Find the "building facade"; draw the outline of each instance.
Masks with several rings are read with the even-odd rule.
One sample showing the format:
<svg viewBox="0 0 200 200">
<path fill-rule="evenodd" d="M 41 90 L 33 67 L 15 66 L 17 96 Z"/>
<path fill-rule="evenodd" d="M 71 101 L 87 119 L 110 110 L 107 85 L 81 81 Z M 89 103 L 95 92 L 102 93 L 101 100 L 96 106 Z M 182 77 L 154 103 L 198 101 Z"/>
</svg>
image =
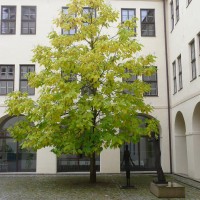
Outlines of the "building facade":
<svg viewBox="0 0 200 200">
<path fill-rule="evenodd" d="M 169 72 L 170 82 L 170 97 L 171 119 L 172 141 L 173 172 L 181 174 L 185 174 L 192 178 L 199 179 L 200 175 L 198 168 L 200 161 L 198 154 L 200 146 L 200 105 L 200 88 L 199 90 L 200 79 L 200 19 L 198 11 L 198 7 L 200 6 L 200 2 L 196 0 L 179 1 L 167 1 L 166 4 L 167 15 L 168 55 Z"/>
<path fill-rule="evenodd" d="M 198 167 L 200 160 L 197 155 L 200 141 L 199 113 L 200 109 L 199 99 L 200 90 L 198 89 L 200 68 L 200 33 L 200 17 L 196 9 L 200 6 L 199 0 L 182 1 L 154 0 L 107 0 L 106 2 L 119 12 L 118 24 L 119 23 L 134 16 L 138 18 L 136 31 L 137 33 L 136 39 L 144 45 L 141 54 L 146 55 L 150 53 L 157 57 L 156 62 L 157 74 L 145 80 L 152 85 L 152 89 L 145 97 L 145 101 L 152 105 L 154 109 L 150 116 L 159 120 L 160 124 L 160 137 L 162 157 L 162 164 L 164 172 L 171 172 L 184 174 L 196 179 L 200 178 Z M 25 150 L 21 150 L 19 144 L 12 139 L 6 129 L 18 120 L 23 120 L 23 117 L 19 118 L 9 118 L 5 112 L 6 108 L 4 103 L 6 98 L 6 94 L 14 90 L 27 91 L 33 100 L 38 98 L 38 91 L 29 87 L 25 74 L 31 71 L 38 71 L 40 67 L 30 61 L 33 55 L 32 49 L 37 45 L 48 45 L 48 40 L 47 36 L 53 29 L 62 34 L 69 34 L 54 26 L 52 22 L 58 15 L 60 11 L 65 9 L 67 0 L 33 0 L 1 0 L 0 21 L 1 19 L 0 36 L 0 140 L 0 160 L 5 161 L 0 164 L 0 171 L 10 171 L 14 172 L 23 171 L 29 171 L 39 173 L 55 173 L 65 171 L 87 171 L 89 164 L 88 159 L 84 157 L 80 158 L 73 155 L 64 155 L 59 159 L 51 151 L 51 147 L 47 148 L 41 149 L 36 152 L 29 152 Z M 154 171 L 154 156 L 152 144 L 145 138 L 141 138 L 140 144 L 130 144 L 130 151 L 137 170 L 144 171 Z M 107 149 L 103 150 L 96 162 L 99 171 L 103 173 L 118 173 L 124 169 L 120 167 L 122 156 L 123 148 L 121 149 Z M 115 31 L 110 29 L 111 34 Z"/>
</svg>

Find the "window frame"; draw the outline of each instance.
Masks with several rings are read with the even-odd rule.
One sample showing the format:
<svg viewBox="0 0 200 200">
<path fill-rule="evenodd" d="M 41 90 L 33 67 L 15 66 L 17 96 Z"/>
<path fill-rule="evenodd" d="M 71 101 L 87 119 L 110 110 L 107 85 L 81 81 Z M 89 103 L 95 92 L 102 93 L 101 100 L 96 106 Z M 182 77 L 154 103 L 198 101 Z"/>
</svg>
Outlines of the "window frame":
<svg viewBox="0 0 200 200">
<path fill-rule="evenodd" d="M 136 17 L 136 9 L 134 8 L 121 8 L 121 21 L 122 23 L 126 21 L 125 19 L 124 21 L 122 15 L 123 17 L 123 11 L 128 11 L 128 19 L 126 20 L 129 20 L 135 17 Z M 129 11 L 133 11 L 134 12 L 134 16 L 130 18 L 129 13 Z"/>
<path fill-rule="evenodd" d="M 178 70 L 179 82 L 179 92 L 182 88 L 183 90 L 183 84 L 182 71 L 182 64 L 181 55 L 179 55 L 177 59 L 178 66 Z"/>
<path fill-rule="evenodd" d="M 139 78 L 138 77 L 137 75 L 133 75 L 132 72 L 132 70 L 126 68 L 125 71 L 126 75 L 127 73 L 131 75 L 131 77 L 129 78 L 123 78 L 123 82 L 132 83 Z"/>
<path fill-rule="evenodd" d="M 82 14 L 84 14 L 84 10 L 88 9 L 90 13 L 91 8 L 94 12 L 94 17 L 92 18 L 96 18 L 97 16 L 97 14 L 96 9 L 94 9 L 90 7 L 83 7 L 82 10 Z M 84 22 L 83 20 L 83 24 L 86 26 L 90 24 L 89 22 Z"/>
<path fill-rule="evenodd" d="M 12 91 L 11 92 L 13 92 L 14 91 L 14 87 L 15 73 L 15 65 L 9 64 L 1 64 L 0 67 L 0 83 L 2 81 L 6 82 L 6 93 L 4 94 L 1 93 L 1 88 L 0 91 L 0 96 L 5 96 L 9 93 L 11 93 L 9 92 L 8 91 L 8 87 L 9 89 L 8 84 L 8 82 L 12 82 Z M 11 67 L 13 68 L 13 78 L 1 78 L 1 67 L 8 67 L 6 68 Z M 6 76 L 7 74 L 8 73 L 9 73 L 7 69 L 6 71 Z"/>
<path fill-rule="evenodd" d="M 156 27 L 155 22 L 155 9 L 146 9 L 142 8 L 141 10 L 140 8 L 140 18 L 141 32 L 141 37 L 156 37 L 156 29 L 155 25 Z M 142 19 L 142 11 L 148 11 L 146 12 L 151 11 L 153 11 L 153 20 L 154 18 L 153 22 L 149 23 L 151 22 L 143 22 Z M 142 25 L 153 25 L 154 27 L 154 31 L 153 29 L 154 33 L 153 35 L 149 35 L 149 29 L 147 29 L 148 35 L 143 35 L 143 32 Z"/>
<path fill-rule="evenodd" d="M 20 64 L 19 80 L 19 91 L 23 92 L 22 89 L 22 81 L 27 81 L 27 87 L 26 85 L 27 89 L 25 92 L 27 92 L 29 96 L 31 96 L 35 95 L 35 88 L 31 88 L 28 84 L 28 78 L 24 77 L 22 79 L 22 67 L 26 67 L 28 68 L 33 67 L 33 71 L 31 72 L 35 72 L 35 65 L 33 64 Z M 29 92 L 29 89 L 33 89 L 34 92 L 32 93 Z M 26 74 L 29 73 L 28 71 Z"/>
<path fill-rule="evenodd" d="M 157 69 L 156 72 L 150 76 L 148 76 L 142 75 L 142 81 L 146 83 L 151 85 L 151 90 L 148 92 L 144 93 L 144 96 L 147 97 L 158 97 L 158 78 Z M 152 83 L 156 83 L 156 87 L 155 88 L 156 94 L 152 94 Z M 149 77 L 150 79 L 150 77 L 154 78 L 155 76 L 156 80 L 145 80 L 145 77 Z"/>
<path fill-rule="evenodd" d="M 179 5 L 179 0 L 176 0 L 176 24 L 178 22 L 180 18 Z"/>
<path fill-rule="evenodd" d="M 36 30 L 37 24 L 36 25 L 37 19 L 37 7 L 35 6 L 21 6 L 21 35 L 36 35 Z M 23 8 L 30 8 L 28 9 L 33 8 L 35 8 L 35 19 L 33 20 L 30 19 L 26 20 L 23 19 Z M 31 28 L 30 27 L 29 25 L 28 28 L 28 33 L 23 33 L 23 23 L 25 22 L 29 23 L 28 24 L 32 22 L 35 22 L 35 28 L 34 26 L 35 32 L 35 33 L 30 33 Z M 30 13 L 29 14 L 30 16 Z"/>
<path fill-rule="evenodd" d="M 172 64 L 173 72 L 173 83 L 174 89 L 173 94 L 176 94 L 177 92 L 177 84 L 176 71 L 176 62 L 175 60 Z"/>
<path fill-rule="evenodd" d="M 196 59 L 195 44 L 195 39 L 194 39 L 189 43 L 190 47 L 190 52 L 191 66 L 191 73 L 192 71 L 191 75 L 193 76 L 191 76 L 192 80 L 191 81 L 195 79 L 196 79 L 197 75 L 196 63 Z"/>
<path fill-rule="evenodd" d="M 200 57 L 200 31 L 197 36 L 198 38 L 198 45 L 199 55 Z"/>
<path fill-rule="evenodd" d="M 192 0 L 187 0 L 187 7 L 188 7 Z"/>
<path fill-rule="evenodd" d="M 126 84 L 131 84 L 138 79 L 138 76 L 133 74 L 132 71 L 132 70 L 126 68 L 125 70 L 125 74 L 129 74 L 131 76 L 128 78 L 122 78 L 122 81 L 128 83 Z M 122 92 L 126 94 L 130 94 L 134 95 L 134 91 L 131 91 L 127 89 L 126 89 Z"/>
<path fill-rule="evenodd" d="M 64 35 L 75 35 L 77 32 L 77 26 L 76 28 L 68 30 L 69 31 L 65 31 L 62 27 L 61 31 L 61 34 Z M 62 8 L 62 13 L 65 14 L 65 13 L 63 12 L 65 8 L 66 10 L 70 7 L 65 7 L 67 6 L 63 7 Z M 74 30 L 74 33 L 71 34 L 71 30 Z M 76 14 L 74 14 L 74 17 L 76 17 Z M 66 33 L 65 34 L 65 32 L 66 32 Z"/>
<path fill-rule="evenodd" d="M 124 23 L 126 20 L 123 20 L 123 11 L 127 11 L 128 13 L 128 19 L 127 20 L 131 20 L 132 18 L 136 18 L 136 9 L 134 8 L 121 8 L 121 23 Z M 134 12 L 134 16 L 130 18 L 129 13 L 129 11 L 133 11 Z M 135 34 L 134 32 L 134 35 L 136 35 L 136 26 L 134 29 Z"/>
<path fill-rule="evenodd" d="M 1 8 L 1 32 L 0 33 L 3 35 L 15 35 L 16 33 L 16 19 L 17 11 L 16 6 L 8 5 L 10 6 L 4 5 L 2 5 Z M 3 8 L 14 8 L 15 10 L 15 19 L 3 19 Z M 10 33 L 3 33 L 2 31 L 2 27 L 4 22 L 7 23 L 5 22 L 9 23 L 7 24 L 14 23 L 14 32 L 12 33 L 8 32 Z M 8 30 L 12 30 L 9 28 L 8 26 Z"/>
<path fill-rule="evenodd" d="M 171 33 L 174 29 L 174 5 L 173 0 L 171 0 L 170 4 L 171 18 Z"/>
</svg>

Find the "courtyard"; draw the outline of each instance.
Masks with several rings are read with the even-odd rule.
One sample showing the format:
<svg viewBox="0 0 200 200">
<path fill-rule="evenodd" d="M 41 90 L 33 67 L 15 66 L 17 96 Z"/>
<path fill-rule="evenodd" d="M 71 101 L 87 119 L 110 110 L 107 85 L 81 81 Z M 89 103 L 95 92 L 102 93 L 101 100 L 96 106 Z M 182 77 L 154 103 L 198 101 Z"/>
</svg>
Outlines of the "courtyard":
<svg viewBox="0 0 200 200">
<path fill-rule="evenodd" d="M 23 174 L 1 174 L 0 177 L 1 182 L 0 193 L 0 200 L 65 200 L 63 199 L 72 200 L 132 200 L 150 200 L 159 199 L 149 192 L 149 188 L 150 182 L 157 176 L 154 174 L 131 174 L 131 185 L 135 185 L 135 189 L 120 189 L 120 186 L 126 185 L 125 173 L 119 174 L 97 174 L 97 184 L 89 184 L 89 174 L 65 174 L 45 175 Z M 174 181 L 184 186 L 185 186 L 186 195 L 185 199 L 190 200 L 196 200 L 200 199 L 200 182 L 185 178 L 175 175 L 166 175 L 167 181 Z M 177 198 L 172 199 L 176 200 Z"/>
</svg>

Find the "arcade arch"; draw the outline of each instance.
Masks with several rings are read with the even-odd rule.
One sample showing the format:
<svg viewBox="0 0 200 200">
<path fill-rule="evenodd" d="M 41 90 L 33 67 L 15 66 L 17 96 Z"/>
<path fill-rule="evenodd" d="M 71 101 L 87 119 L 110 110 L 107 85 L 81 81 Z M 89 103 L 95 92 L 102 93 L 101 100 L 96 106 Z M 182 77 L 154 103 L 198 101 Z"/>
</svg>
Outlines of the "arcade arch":
<svg viewBox="0 0 200 200">
<path fill-rule="evenodd" d="M 178 112 L 177 113 L 175 119 L 175 167 L 175 172 L 181 174 L 188 174 L 188 164 L 187 151 L 186 134 L 186 127 L 184 118 L 182 113 L 180 111 Z"/>
</svg>

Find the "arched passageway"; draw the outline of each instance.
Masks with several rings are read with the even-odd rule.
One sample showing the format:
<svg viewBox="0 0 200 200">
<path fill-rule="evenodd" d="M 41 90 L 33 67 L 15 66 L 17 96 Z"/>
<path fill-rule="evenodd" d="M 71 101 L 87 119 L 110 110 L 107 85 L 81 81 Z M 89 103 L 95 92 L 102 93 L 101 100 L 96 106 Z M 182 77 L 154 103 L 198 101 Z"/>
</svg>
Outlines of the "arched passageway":
<svg viewBox="0 0 200 200">
<path fill-rule="evenodd" d="M 193 113 L 193 117 L 192 121 L 193 125 L 193 132 L 200 132 L 200 101 L 196 106 Z"/>
<path fill-rule="evenodd" d="M 197 179 L 200 179 L 200 172 L 199 168 L 200 164 L 200 158 L 199 154 L 200 150 L 200 101 L 195 107 L 193 114 L 192 121 L 192 132 L 191 141 L 192 139 L 191 146 L 192 144 L 191 148 L 192 150 L 190 154 L 194 154 L 190 156 L 192 156 L 194 160 L 192 164 L 195 166 L 192 166 L 193 170 L 193 172 L 192 176 Z"/>
<path fill-rule="evenodd" d="M 185 121 L 183 116 L 181 112 L 179 112 L 176 114 L 175 123 L 175 171 L 176 173 L 185 174 L 187 175 L 188 173 L 188 163 L 187 152 L 186 135 L 186 130 Z"/>
</svg>

